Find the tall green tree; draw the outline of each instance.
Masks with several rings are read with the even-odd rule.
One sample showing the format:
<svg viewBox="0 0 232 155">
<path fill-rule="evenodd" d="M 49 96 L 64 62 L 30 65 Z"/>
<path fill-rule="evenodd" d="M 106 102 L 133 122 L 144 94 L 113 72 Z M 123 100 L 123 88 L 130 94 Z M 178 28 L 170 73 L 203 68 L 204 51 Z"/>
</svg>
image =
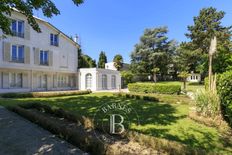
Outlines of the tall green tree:
<svg viewBox="0 0 232 155">
<path fill-rule="evenodd" d="M 191 43 L 190 42 L 188 43 L 184 42 L 180 44 L 176 51 L 176 53 L 173 60 L 174 60 L 174 62 L 177 67 L 177 71 L 181 72 L 184 71 L 188 72 L 195 71 L 193 72 L 198 72 L 201 70 L 198 70 L 198 66 L 200 62 L 202 55 L 201 51 L 197 49 L 192 49 L 188 48 L 191 47 Z"/>
<path fill-rule="evenodd" d="M 98 67 L 99 68 L 105 68 L 105 63 L 107 63 L 107 57 L 104 51 L 101 51 L 99 56 Z"/>
<path fill-rule="evenodd" d="M 11 30 L 10 28 L 11 22 L 7 16 L 11 16 L 12 10 L 13 12 L 15 8 L 16 9 L 21 13 L 27 17 L 27 20 L 31 27 L 38 32 L 41 32 L 41 30 L 38 24 L 33 16 L 33 11 L 36 10 L 42 10 L 42 11 L 44 15 L 45 16 L 49 18 L 53 17 L 54 15 L 58 15 L 61 13 L 60 12 L 57 8 L 52 0 L 1 0 L 0 5 L 0 29 L 2 29 L 3 33 L 6 34 L 11 34 Z M 74 4 L 78 6 L 79 4 L 83 3 L 84 0 L 72 0 Z"/>
<path fill-rule="evenodd" d="M 131 69 L 135 74 L 139 75 L 143 74 L 145 75 L 149 75 L 153 74 L 152 69 L 157 68 L 161 69 L 160 70 L 161 77 L 162 77 L 168 74 L 168 65 L 172 63 L 172 55 L 173 55 L 176 48 L 176 42 L 173 40 L 168 40 L 167 34 L 168 30 L 167 27 L 157 27 L 159 28 L 146 29 L 140 39 L 140 43 L 136 44 L 134 50 L 131 55 Z"/>
<path fill-rule="evenodd" d="M 229 60 L 230 60 L 232 52 L 231 49 L 231 41 L 230 39 L 232 35 L 231 32 L 231 26 L 226 27 L 222 25 L 222 19 L 224 18 L 225 12 L 221 11 L 217 11 L 217 9 L 212 7 L 208 7 L 210 8 L 203 8 L 200 12 L 198 16 L 194 17 L 194 24 L 187 27 L 189 32 L 185 35 L 191 40 L 188 44 L 188 46 L 182 47 L 182 52 L 187 51 L 185 50 L 189 51 L 189 53 L 190 57 L 188 59 L 197 51 L 197 53 L 200 54 L 197 62 L 194 58 L 192 62 L 194 61 L 194 66 L 196 66 L 195 70 L 201 71 L 205 75 L 207 74 L 208 70 L 208 55 L 210 44 L 211 39 L 215 36 L 217 37 L 217 52 L 213 58 L 213 67 L 213 71 L 219 73 L 224 72 L 227 67 L 228 69 L 230 65 L 231 65 Z M 227 62 L 222 64 L 224 68 L 220 67 L 214 67 L 218 65 L 215 63 L 221 63 L 223 62 Z"/>
<path fill-rule="evenodd" d="M 82 48 L 78 49 L 78 68 L 95 68 L 96 66 L 96 61 L 94 60 L 89 56 L 85 54 L 83 54 L 82 50 L 80 49 Z"/>
<path fill-rule="evenodd" d="M 122 55 L 118 54 L 116 55 L 115 55 L 113 60 L 115 68 L 119 71 L 123 66 L 123 59 Z"/>
</svg>

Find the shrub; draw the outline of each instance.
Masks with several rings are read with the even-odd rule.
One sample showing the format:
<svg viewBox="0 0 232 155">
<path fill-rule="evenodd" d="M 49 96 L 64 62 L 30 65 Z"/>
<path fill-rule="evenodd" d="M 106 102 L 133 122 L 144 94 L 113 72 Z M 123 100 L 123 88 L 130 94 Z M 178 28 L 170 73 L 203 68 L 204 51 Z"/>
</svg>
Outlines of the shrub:
<svg viewBox="0 0 232 155">
<path fill-rule="evenodd" d="M 19 106 L 26 109 L 37 109 L 39 111 L 47 113 L 53 115 L 57 117 L 64 118 L 70 121 L 77 122 L 75 123 L 80 123 L 84 126 L 85 130 L 87 128 L 94 128 L 94 125 L 93 120 L 87 117 L 75 114 L 72 113 L 64 110 L 60 108 L 52 108 L 49 106 L 44 104 L 38 103 L 28 103 L 26 104 L 20 104 Z"/>
<path fill-rule="evenodd" d="M 89 132 L 85 130 L 82 126 L 76 125 L 74 128 L 73 124 L 71 128 L 67 123 L 62 122 L 62 120 L 58 119 L 53 118 L 55 117 L 49 117 L 46 115 L 42 113 L 40 113 L 36 111 L 28 110 L 18 106 L 16 106 L 9 109 L 13 111 L 24 117 L 32 122 L 39 124 L 39 125 L 55 134 L 59 135 L 62 139 L 63 138 L 69 142 L 79 147 L 83 150 L 89 152 L 92 154 L 100 155 L 107 151 L 107 144 L 103 144 L 95 135 L 93 132 Z"/>
<path fill-rule="evenodd" d="M 128 88 L 130 92 L 148 93 L 152 93 L 167 94 L 180 94 L 181 90 L 181 86 L 180 85 L 172 84 L 153 83 L 134 83 L 132 84 L 128 84 Z"/>
<path fill-rule="evenodd" d="M 220 102 L 219 97 L 216 92 L 210 91 L 204 90 L 206 91 L 198 91 L 195 95 L 195 100 L 197 113 L 198 112 L 205 116 L 215 117 L 216 116 L 220 114 Z"/>
<path fill-rule="evenodd" d="M 188 85 L 195 86 L 201 85 L 201 83 L 199 82 L 191 82 L 189 83 L 188 84 Z"/>
<path fill-rule="evenodd" d="M 209 87 L 209 78 L 207 76 L 204 80 L 204 84 L 206 91 Z"/>
<path fill-rule="evenodd" d="M 20 93 L 9 93 L 1 94 L 1 97 L 6 98 L 29 98 L 36 97 L 34 98 L 43 97 L 54 97 L 65 96 L 78 95 L 82 95 L 91 93 L 90 89 L 85 91 L 60 91 L 44 92 L 36 92 Z"/>
<path fill-rule="evenodd" d="M 125 93 L 119 92 L 121 93 L 114 93 L 114 95 L 121 97 L 131 98 L 135 99 L 139 99 L 149 101 L 153 101 L 158 102 L 159 100 L 155 97 L 147 94 L 143 94 L 131 93 Z"/>
<path fill-rule="evenodd" d="M 219 76 L 217 83 L 217 89 L 220 99 L 221 103 L 221 107 L 222 113 L 226 121 L 232 126 L 232 71 L 228 71 L 220 75 Z"/>
<path fill-rule="evenodd" d="M 132 72 L 128 71 L 122 71 L 121 74 L 123 82 L 123 87 L 125 87 L 129 84 L 127 83 L 132 83 L 133 78 L 134 76 Z"/>
</svg>

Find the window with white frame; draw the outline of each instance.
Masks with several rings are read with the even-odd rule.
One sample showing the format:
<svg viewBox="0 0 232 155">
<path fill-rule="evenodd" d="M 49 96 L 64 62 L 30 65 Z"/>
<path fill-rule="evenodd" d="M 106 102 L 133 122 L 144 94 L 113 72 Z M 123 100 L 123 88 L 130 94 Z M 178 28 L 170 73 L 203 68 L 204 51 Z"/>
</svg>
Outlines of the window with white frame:
<svg viewBox="0 0 232 155">
<path fill-rule="evenodd" d="M 48 65 L 49 63 L 49 58 L 48 60 L 49 54 L 48 56 L 48 51 L 45 51 L 41 50 L 40 53 L 40 65 Z"/>
<path fill-rule="evenodd" d="M 24 38 L 24 21 L 18 20 L 12 20 L 11 26 L 11 30 L 14 36 L 18 36 L 19 37 Z"/>
<path fill-rule="evenodd" d="M 107 89 L 107 75 L 102 75 L 102 89 Z"/>
<path fill-rule="evenodd" d="M 59 39 L 58 34 L 52 34 L 51 32 L 50 37 L 50 45 L 57 46 L 59 45 Z"/>
<path fill-rule="evenodd" d="M 69 79 L 70 77 L 66 75 L 61 75 L 59 76 L 58 77 L 58 87 L 63 88 L 71 86 L 70 85 L 69 81 L 71 81 Z"/>
<path fill-rule="evenodd" d="M 117 76 L 113 75 L 111 77 L 111 85 L 112 89 L 116 89 L 116 77 Z"/>
<path fill-rule="evenodd" d="M 15 62 L 24 63 L 24 46 L 22 45 L 12 45 L 11 60 L 11 61 Z"/>
<path fill-rule="evenodd" d="M 92 76 L 89 72 L 87 75 L 86 73 L 86 89 L 91 89 L 92 87 Z"/>
<path fill-rule="evenodd" d="M 10 73 L 9 76 L 10 80 L 9 78 L 10 82 L 10 87 L 13 88 L 22 88 L 22 73 Z"/>
<path fill-rule="evenodd" d="M 39 88 L 47 88 L 47 75 L 40 75 L 39 78 Z"/>
</svg>

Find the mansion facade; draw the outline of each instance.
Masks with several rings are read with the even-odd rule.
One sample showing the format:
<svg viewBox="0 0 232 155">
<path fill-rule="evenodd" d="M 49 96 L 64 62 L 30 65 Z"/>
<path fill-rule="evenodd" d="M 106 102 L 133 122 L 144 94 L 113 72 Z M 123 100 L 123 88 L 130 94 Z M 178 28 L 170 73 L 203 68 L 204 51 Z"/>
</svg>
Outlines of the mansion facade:
<svg viewBox="0 0 232 155">
<path fill-rule="evenodd" d="M 121 82 L 120 72 L 116 71 L 113 71 L 105 69 L 78 69 L 78 57 L 77 52 L 79 45 L 58 29 L 48 22 L 38 18 L 36 20 L 42 32 L 40 33 L 33 30 L 28 23 L 26 17 L 15 10 L 9 17 L 11 20 L 11 28 L 13 36 L 9 35 L 5 36 L 0 29 L 0 93 L 11 92 L 47 91 L 64 90 L 84 90 L 88 89 L 95 90 L 119 89 Z"/>
</svg>

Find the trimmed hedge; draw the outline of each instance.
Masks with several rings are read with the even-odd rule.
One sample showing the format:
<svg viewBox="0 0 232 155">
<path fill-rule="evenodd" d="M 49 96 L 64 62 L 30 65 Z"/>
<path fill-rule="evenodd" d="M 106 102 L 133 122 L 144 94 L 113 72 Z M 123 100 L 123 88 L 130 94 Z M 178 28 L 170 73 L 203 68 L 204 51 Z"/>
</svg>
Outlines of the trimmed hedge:
<svg viewBox="0 0 232 155">
<path fill-rule="evenodd" d="M 36 92 L 20 93 L 5 93 L 0 95 L 1 97 L 6 98 L 31 98 L 48 97 L 56 97 L 63 96 L 80 95 L 89 94 L 92 92 L 89 90 L 85 90 L 87 91 L 60 91 L 44 92 Z"/>
<path fill-rule="evenodd" d="M 221 107 L 222 113 L 226 121 L 232 126 L 232 71 L 229 71 L 219 75 L 219 77 L 217 81 L 217 89 L 220 99 L 221 103 Z"/>
<path fill-rule="evenodd" d="M 94 125 L 93 120 L 88 117 L 75 114 L 72 113 L 64 110 L 60 108 L 53 108 L 47 105 L 39 103 L 29 103 L 25 104 L 19 104 L 19 107 L 21 107 L 25 109 L 37 109 L 38 111 L 47 113 L 53 115 L 57 117 L 64 118 L 68 120 L 73 122 L 82 124 L 83 125 L 85 129 L 90 128 L 94 129 Z"/>
<path fill-rule="evenodd" d="M 121 93 L 114 93 L 115 96 L 124 97 L 128 98 L 139 99 L 149 101 L 153 101 L 158 102 L 159 101 L 156 97 L 149 95 L 144 94 L 130 93 L 125 93 L 119 92 Z"/>
<path fill-rule="evenodd" d="M 62 138 L 63 138 L 69 142 L 79 147 L 83 150 L 90 153 L 95 155 L 99 155 L 106 154 L 106 152 L 111 150 L 108 150 L 108 144 L 104 144 L 97 138 L 93 132 L 86 131 L 83 127 L 79 125 L 75 125 L 75 127 L 65 124 L 67 123 L 62 123 L 61 119 L 56 119 L 52 117 L 49 117 L 45 114 L 41 112 L 29 110 L 23 108 L 18 106 L 17 106 L 9 108 L 14 112 L 15 112 L 29 120 L 37 124 L 53 133 L 58 135 Z"/>
<path fill-rule="evenodd" d="M 181 86 L 180 85 L 170 84 L 154 83 L 130 83 L 132 84 L 128 84 L 128 88 L 130 92 L 146 93 L 150 93 L 167 94 L 180 94 L 181 90 Z"/>
</svg>

